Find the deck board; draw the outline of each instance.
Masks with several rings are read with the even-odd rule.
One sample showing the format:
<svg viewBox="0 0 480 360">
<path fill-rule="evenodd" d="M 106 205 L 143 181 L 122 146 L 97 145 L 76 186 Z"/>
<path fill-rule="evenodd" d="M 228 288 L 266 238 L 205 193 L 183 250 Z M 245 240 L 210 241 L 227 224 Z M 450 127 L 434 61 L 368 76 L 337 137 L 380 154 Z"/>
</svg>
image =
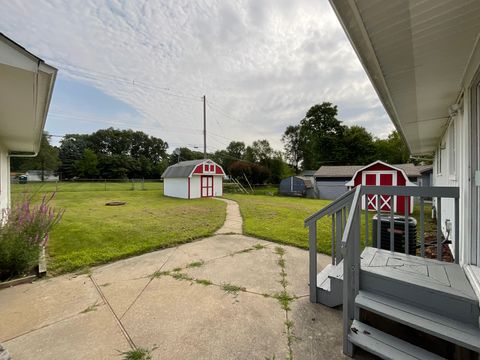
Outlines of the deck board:
<svg viewBox="0 0 480 360">
<path fill-rule="evenodd" d="M 366 261 L 362 261 L 362 270 L 372 272 L 384 276 L 395 278 L 421 286 L 477 301 L 478 300 L 461 266 L 453 263 L 441 262 L 437 260 L 418 257 L 401 253 L 393 253 L 387 250 L 379 249 L 369 247 L 364 249 L 365 258 L 371 259 L 370 262 Z"/>
</svg>

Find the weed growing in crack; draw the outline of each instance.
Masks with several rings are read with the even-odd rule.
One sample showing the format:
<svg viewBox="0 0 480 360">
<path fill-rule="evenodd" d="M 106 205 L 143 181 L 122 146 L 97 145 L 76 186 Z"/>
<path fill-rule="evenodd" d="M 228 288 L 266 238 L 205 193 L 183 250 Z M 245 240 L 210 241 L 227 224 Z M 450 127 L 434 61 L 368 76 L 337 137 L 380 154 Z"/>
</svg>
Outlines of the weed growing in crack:
<svg viewBox="0 0 480 360">
<path fill-rule="evenodd" d="M 167 276 L 170 275 L 170 272 L 168 271 L 155 271 L 151 276 L 151 278 L 158 278 L 163 276 Z"/>
<path fill-rule="evenodd" d="M 285 276 L 282 276 L 281 280 L 279 280 L 279 282 L 285 290 L 286 286 L 287 288 L 288 282 L 289 281 L 287 281 Z"/>
<path fill-rule="evenodd" d="M 233 294 L 235 295 L 239 293 L 238 292 L 242 291 L 246 291 L 246 288 L 231 284 L 227 283 L 223 283 L 221 287 L 226 293 Z"/>
<path fill-rule="evenodd" d="M 152 359 L 151 350 L 146 348 L 142 348 L 140 347 L 129 351 L 123 352 L 120 354 L 123 356 L 123 360 L 150 360 Z"/>
<path fill-rule="evenodd" d="M 253 248 L 256 250 L 260 250 L 265 248 L 267 246 L 260 244 L 257 244 L 253 245 Z"/>
<path fill-rule="evenodd" d="M 290 310 L 290 305 L 295 299 L 294 297 L 290 295 L 287 291 L 283 290 L 282 292 L 278 293 L 277 293 L 273 296 L 280 304 L 283 310 L 288 311 Z"/>
<path fill-rule="evenodd" d="M 182 270 L 182 268 L 181 267 L 177 267 L 172 270 L 174 272 L 178 272 Z"/>
<path fill-rule="evenodd" d="M 284 324 L 285 324 L 286 328 L 287 339 L 287 343 L 289 351 L 289 354 L 288 359 L 291 360 L 293 359 L 292 343 L 295 338 L 294 332 L 293 331 L 294 325 L 293 321 L 289 320 L 286 320 Z"/>
<path fill-rule="evenodd" d="M 185 280 L 192 281 L 193 279 L 193 278 L 186 274 L 179 272 L 175 272 L 170 274 L 174 279 L 179 280 Z"/>
<path fill-rule="evenodd" d="M 194 281 L 198 284 L 200 284 L 206 286 L 212 285 L 212 282 L 210 280 L 206 279 L 195 279 Z"/>
<path fill-rule="evenodd" d="M 285 249 L 281 247 L 277 246 L 276 248 L 275 246 L 275 253 L 280 256 L 283 256 L 285 253 Z"/>
<path fill-rule="evenodd" d="M 82 311 L 80 312 L 83 313 L 87 313 L 91 312 L 96 311 L 98 306 L 100 305 L 96 303 L 92 305 L 91 305 Z"/>
<path fill-rule="evenodd" d="M 187 265 L 187 268 L 195 268 L 203 266 L 205 262 L 202 260 L 198 261 L 195 261 Z"/>
</svg>

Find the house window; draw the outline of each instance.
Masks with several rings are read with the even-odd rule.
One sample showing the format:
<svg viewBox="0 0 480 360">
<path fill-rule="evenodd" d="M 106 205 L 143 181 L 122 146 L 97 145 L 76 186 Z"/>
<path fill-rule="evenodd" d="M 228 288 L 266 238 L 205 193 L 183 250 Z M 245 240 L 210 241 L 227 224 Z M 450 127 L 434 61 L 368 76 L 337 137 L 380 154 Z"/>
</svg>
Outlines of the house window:
<svg viewBox="0 0 480 360">
<path fill-rule="evenodd" d="M 449 174 L 453 176 L 454 174 L 455 176 L 456 169 L 456 165 L 455 160 L 456 162 L 455 149 L 455 125 L 454 121 L 452 121 L 450 126 L 449 133 Z"/>
</svg>

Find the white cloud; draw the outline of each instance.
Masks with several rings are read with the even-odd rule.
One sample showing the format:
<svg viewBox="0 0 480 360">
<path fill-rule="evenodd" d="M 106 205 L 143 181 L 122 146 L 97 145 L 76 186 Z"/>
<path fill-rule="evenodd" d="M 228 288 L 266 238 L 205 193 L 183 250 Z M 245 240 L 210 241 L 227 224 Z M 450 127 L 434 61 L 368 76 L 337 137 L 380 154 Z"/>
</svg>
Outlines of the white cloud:
<svg viewBox="0 0 480 360">
<path fill-rule="evenodd" d="M 64 76 L 90 84 L 134 107 L 143 117 L 136 128 L 161 128 L 153 134 L 175 144 L 201 143 L 202 106 L 199 97 L 206 93 L 213 106 L 208 108 L 209 129 L 218 135 L 209 135 L 210 146 L 222 147 L 232 139 L 250 142 L 258 138 L 268 138 L 276 148 L 281 148 L 280 137 L 286 126 L 298 122 L 312 104 L 329 101 L 339 105 L 341 120 L 350 125 L 355 123 L 365 126 L 377 136 L 385 136 L 392 127 L 328 3 L 320 0 L 302 1 L 179 1 L 76 0 L 72 1 L 4 1 L 0 15 L 3 31 L 30 50 L 57 66 Z M 184 94 L 186 98 L 167 94 Z M 221 109 L 222 114 L 212 108 Z"/>
</svg>

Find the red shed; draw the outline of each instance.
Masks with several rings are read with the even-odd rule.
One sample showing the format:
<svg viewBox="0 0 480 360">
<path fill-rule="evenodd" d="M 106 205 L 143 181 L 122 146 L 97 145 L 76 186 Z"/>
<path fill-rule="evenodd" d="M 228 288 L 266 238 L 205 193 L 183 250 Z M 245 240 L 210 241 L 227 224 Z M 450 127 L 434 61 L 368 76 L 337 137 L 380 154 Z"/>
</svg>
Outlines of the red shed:
<svg viewBox="0 0 480 360">
<path fill-rule="evenodd" d="M 385 186 L 417 186 L 409 180 L 404 170 L 394 166 L 385 163 L 381 161 L 376 161 L 357 170 L 352 179 L 345 185 L 351 188 L 360 185 Z M 394 196 L 393 202 L 394 204 L 394 212 L 400 214 L 406 214 L 405 203 L 405 198 L 402 196 Z M 391 202 L 390 196 L 382 195 L 380 198 L 380 210 L 386 212 L 390 212 L 391 208 L 390 202 Z M 368 195 L 368 209 L 377 211 L 377 197 L 373 195 Z M 410 215 L 413 211 L 413 197 L 409 197 L 408 201 L 409 207 L 408 212 Z M 362 203 L 362 207 L 365 208 L 365 202 L 363 199 Z"/>
</svg>

